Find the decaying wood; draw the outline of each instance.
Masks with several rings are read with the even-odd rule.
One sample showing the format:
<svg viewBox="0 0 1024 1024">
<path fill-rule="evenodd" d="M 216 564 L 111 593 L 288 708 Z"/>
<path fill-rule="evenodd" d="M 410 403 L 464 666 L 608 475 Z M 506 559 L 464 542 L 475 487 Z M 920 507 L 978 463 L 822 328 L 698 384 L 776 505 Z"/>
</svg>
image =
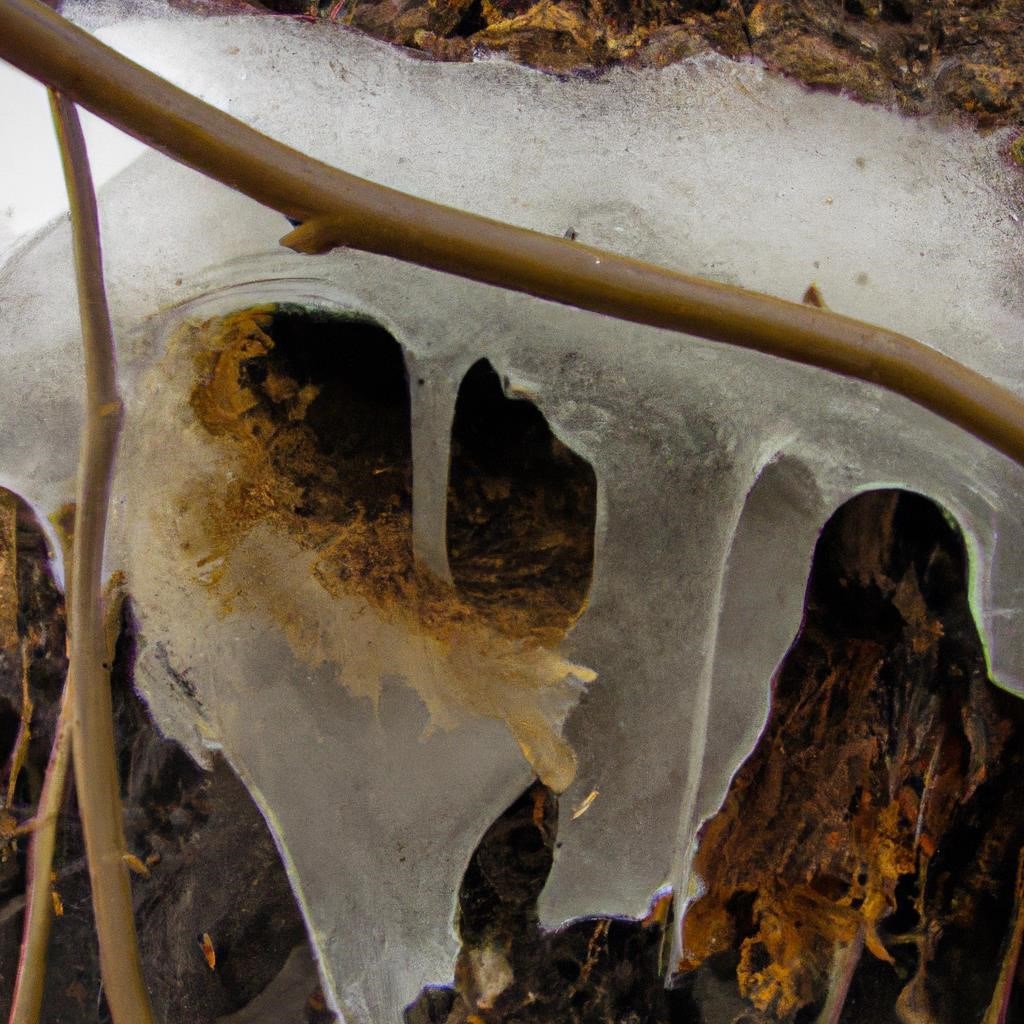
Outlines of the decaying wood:
<svg viewBox="0 0 1024 1024">
<path fill-rule="evenodd" d="M 863 936 L 865 949 L 849 998 L 874 1009 L 849 1020 L 958 1021 L 985 1010 L 997 981 L 1004 947 L 1016 931 L 1012 915 L 1018 854 L 1023 840 L 1024 705 L 987 680 L 982 649 L 967 606 L 963 544 L 935 507 L 913 495 L 877 491 L 845 506 L 823 533 L 810 586 L 804 628 L 775 678 L 771 715 L 755 751 L 737 774 L 723 809 L 703 830 L 696 868 L 707 889 L 685 917 L 683 977 L 715 967 L 731 976 L 741 996 L 768 1019 L 785 1020 L 826 998 L 835 953 Z"/>
</svg>

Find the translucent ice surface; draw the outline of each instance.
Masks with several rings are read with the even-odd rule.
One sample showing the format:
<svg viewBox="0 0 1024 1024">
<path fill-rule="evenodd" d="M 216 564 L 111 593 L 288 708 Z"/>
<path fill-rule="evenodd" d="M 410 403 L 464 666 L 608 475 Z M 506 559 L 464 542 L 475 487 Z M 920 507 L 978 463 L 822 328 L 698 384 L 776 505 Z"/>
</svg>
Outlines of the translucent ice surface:
<svg viewBox="0 0 1024 1024">
<path fill-rule="evenodd" d="M 114 177 L 100 193 L 104 241 L 127 413 L 116 490 L 109 568 L 126 570 L 140 625 L 138 680 L 161 727 L 196 754 L 221 747 L 254 794 L 276 835 L 317 947 L 327 992 L 352 1024 L 394 1022 L 423 985 L 452 977 L 454 894 L 476 840 L 538 772 L 574 805 L 598 790 L 587 813 L 565 824 L 541 911 L 549 924 L 585 913 L 638 914 L 666 881 L 686 895 L 693 834 L 718 804 L 766 718 L 770 676 L 797 630 L 814 539 L 831 512 L 854 493 L 878 486 L 905 486 L 934 498 L 961 524 L 971 552 L 973 604 L 997 681 L 1024 695 L 1024 470 L 908 401 L 866 385 L 755 354 L 596 316 L 357 252 L 305 258 L 280 248 L 284 218 L 151 152 Z M 773 78 L 756 66 L 706 58 L 659 71 L 615 71 L 595 81 L 560 80 L 496 61 L 454 66 L 425 62 L 332 26 L 271 19 L 148 18 L 117 19 L 99 32 L 110 45 L 262 130 L 337 166 L 419 195 L 662 264 L 797 300 L 814 280 L 831 308 L 917 337 L 1024 395 L 1024 210 L 998 154 L 1001 137 L 911 120 Z M 596 483 L 592 574 L 584 610 L 559 643 L 553 627 L 505 628 L 501 601 L 453 597 L 447 519 L 451 428 L 462 381 L 485 358 L 507 393 L 540 409 L 563 454 L 589 465 Z M 384 452 L 366 479 L 411 472 L 409 522 L 420 584 L 391 592 L 379 519 L 352 511 L 345 536 L 303 532 L 314 477 L 298 477 L 301 456 L 259 433 L 303 420 L 328 384 L 271 368 L 250 381 L 237 367 L 274 349 L 261 337 L 274 304 L 379 326 L 399 347 L 408 381 L 408 468 Z M 73 496 L 82 374 L 67 224 L 59 220 L 16 246 L 0 271 L 0 481 L 45 515 Z M 255 417 L 257 388 L 282 410 L 280 421 Z M 296 431 L 296 444 L 335 458 L 322 438 Z M 381 558 L 351 567 L 354 543 Z"/>
</svg>

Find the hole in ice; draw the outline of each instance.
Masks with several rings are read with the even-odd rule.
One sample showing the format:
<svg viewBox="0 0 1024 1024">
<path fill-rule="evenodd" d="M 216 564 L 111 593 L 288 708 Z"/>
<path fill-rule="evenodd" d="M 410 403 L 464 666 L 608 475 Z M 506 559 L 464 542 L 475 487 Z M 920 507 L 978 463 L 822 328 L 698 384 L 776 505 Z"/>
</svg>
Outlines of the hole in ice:
<svg viewBox="0 0 1024 1024">
<path fill-rule="evenodd" d="M 45 535 L 30 506 L 13 492 L 0 487 L 0 692 L 16 695 L 14 701 L 0 702 L 0 756 L 10 750 L 17 733 L 20 711 L 22 656 L 21 644 L 23 636 L 27 641 L 30 664 L 30 686 L 41 691 L 47 700 L 57 700 L 62 688 L 66 661 L 63 622 L 63 596 L 50 570 L 50 553 Z"/>
<path fill-rule="evenodd" d="M 258 522 L 270 521 L 318 553 L 317 578 L 330 590 L 348 585 L 380 602 L 395 601 L 412 585 L 410 402 L 403 356 L 399 343 L 376 324 L 284 306 L 268 311 L 247 311 L 217 323 L 215 348 L 200 358 L 201 379 L 192 396 L 193 407 L 208 432 L 233 440 L 246 456 L 245 472 L 236 473 L 210 519 L 211 531 L 230 536 Z"/>
<path fill-rule="evenodd" d="M 477 1019 L 541 1024 L 570 1021 L 668 1021 L 668 1002 L 663 981 L 671 915 L 671 897 L 662 893 L 653 901 L 650 913 L 642 919 L 599 917 L 577 919 L 551 932 L 540 928 L 536 903 L 552 866 L 558 823 L 558 798 L 546 787 L 536 782 L 504 811 L 482 837 L 465 871 L 458 897 L 457 928 L 461 942 L 453 987 L 427 986 L 405 1012 L 406 1024 L 434 1024 Z"/>
<path fill-rule="evenodd" d="M 50 571 L 48 547 L 41 526 L 27 503 L 14 493 L 0 487 L 0 766 L 0 897 L 23 890 L 25 863 L 25 843 L 10 832 L 31 820 L 43 777 L 38 764 L 45 764 L 49 753 L 49 739 L 45 731 L 55 720 L 66 667 L 63 598 Z"/>
<path fill-rule="evenodd" d="M 541 411 L 528 400 L 507 398 L 497 374 L 487 360 L 480 360 L 469 369 L 459 390 L 453 423 L 447 519 L 447 542 L 451 574 L 462 597 L 513 635 L 561 636 L 584 609 L 592 577 L 596 504 L 596 477 L 590 464 L 555 437 Z"/>
<path fill-rule="evenodd" d="M 45 535 L 32 509 L 21 497 L 6 489 L 0 487 L 0 662 L 6 671 L 20 672 L 19 638 L 28 624 L 51 620 L 56 614 L 63 615 L 63 596 L 50 571 L 50 553 Z M 50 669 L 56 675 L 46 683 L 57 695 L 63 683 L 64 633 L 51 629 L 29 630 L 29 638 L 38 648 L 34 653 L 56 661 L 60 667 Z"/>
<path fill-rule="evenodd" d="M 408 381 L 401 347 L 385 330 L 371 323 L 288 307 L 238 313 L 215 324 L 213 344 L 198 356 L 200 379 L 192 394 L 192 407 L 209 433 L 228 439 L 247 454 L 245 472 L 236 472 L 224 495 L 211 507 L 210 532 L 233 535 L 258 521 L 271 520 L 319 552 L 317 576 L 328 589 L 351 588 L 377 603 L 423 601 L 424 581 L 416 579 L 411 542 L 412 467 Z M 553 435 L 540 411 L 528 401 L 507 399 L 491 366 L 482 360 L 469 371 L 460 388 L 455 414 L 447 508 L 448 551 L 459 596 L 501 634 L 557 643 L 584 607 L 592 572 L 596 485 L 592 467 Z"/>
<path fill-rule="evenodd" d="M 1019 866 L 1024 838 L 1024 704 L 987 680 L 981 644 L 968 606 L 966 554 L 960 533 L 940 508 L 920 495 L 893 490 L 863 493 L 837 511 L 822 532 L 815 552 L 800 633 L 774 678 L 771 716 L 755 749 L 737 772 L 722 810 L 702 829 L 695 867 L 703 890 L 683 921 L 684 957 L 667 993 L 661 990 L 668 904 L 662 901 L 642 922 L 599 917 L 576 920 L 551 933 L 538 927 L 535 901 L 551 867 L 559 806 L 548 789 L 535 783 L 484 834 L 463 876 L 456 919 L 462 944 L 453 986 L 428 988 L 406 1011 L 406 1024 L 435 1024 L 478 1017 L 489 1022 L 627 1020 L 688 1024 L 905 1024 L 909 1020 L 949 1024 L 965 1019 L 1017 1020 L 1024 1012 L 1017 955 L 1024 926 L 1024 881 Z"/>
<path fill-rule="evenodd" d="M 175 389 L 166 380 L 184 374 L 191 412 L 203 430 L 185 432 L 197 448 L 186 460 L 185 483 L 167 474 L 171 497 L 152 492 L 150 472 L 144 482 L 155 521 L 175 516 L 166 531 L 185 558 L 191 576 L 215 598 L 223 614 L 257 615 L 274 621 L 297 657 L 310 664 L 338 664 L 340 681 L 356 696 L 377 699 L 384 675 L 398 676 L 420 694 L 433 726 L 454 727 L 466 712 L 502 719 L 539 776 L 560 792 L 575 774 L 575 754 L 561 736 L 561 720 L 593 673 L 561 658 L 556 647 L 584 604 L 593 554 L 594 473 L 553 436 L 537 409 L 471 387 L 456 414 L 456 449 L 447 510 L 455 543 L 456 588 L 415 565 L 412 544 L 412 470 L 409 391 L 403 352 L 398 342 L 377 325 L 325 312 L 280 306 L 253 308 L 184 327 L 156 381 L 153 414 Z"/>
<path fill-rule="evenodd" d="M 719 1021 L 706 1007 L 727 1006 L 765 1021 L 816 1020 L 895 1023 L 913 1019 L 946 1022 L 980 1018 L 1005 997 L 1011 999 L 1009 1020 L 1024 1012 L 1024 992 L 999 988 L 1001 968 L 1012 986 L 1016 964 L 1005 964 L 1024 913 L 1016 880 L 1024 830 L 1024 703 L 991 684 L 967 599 L 967 564 L 962 536 L 934 503 L 914 493 L 876 490 L 854 498 L 835 514 L 820 535 L 807 592 L 803 626 L 773 681 L 771 712 L 758 744 L 736 774 L 722 809 L 702 829 L 695 866 L 704 893 L 685 914 L 680 986 L 701 1020 Z"/>
</svg>

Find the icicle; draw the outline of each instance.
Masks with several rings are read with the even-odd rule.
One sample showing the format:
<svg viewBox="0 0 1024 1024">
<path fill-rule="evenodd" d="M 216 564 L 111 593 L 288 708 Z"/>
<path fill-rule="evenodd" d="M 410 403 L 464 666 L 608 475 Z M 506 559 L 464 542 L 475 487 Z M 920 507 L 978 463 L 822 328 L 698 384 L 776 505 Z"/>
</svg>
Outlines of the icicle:
<svg viewBox="0 0 1024 1024">
<path fill-rule="evenodd" d="M 447 366 L 433 364 L 428 360 L 409 357 L 409 365 L 413 466 L 413 552 L 417 568 L 425 569 L 447 584 L 451 579 L 446 549 L 446 516 L 451 428 L 458 389 L 458 379 L 453 379 Z"/>
</svg>

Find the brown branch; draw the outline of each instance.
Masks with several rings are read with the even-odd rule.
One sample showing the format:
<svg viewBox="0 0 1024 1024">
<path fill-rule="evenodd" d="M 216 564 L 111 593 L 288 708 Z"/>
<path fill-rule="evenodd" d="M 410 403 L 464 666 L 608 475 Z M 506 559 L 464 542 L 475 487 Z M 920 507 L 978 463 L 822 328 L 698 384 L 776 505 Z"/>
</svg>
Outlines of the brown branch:
<svg viewBox="0 0 1024 1024">
<path fill-rule="evenodd" d="M 76 785 L 86 847 L 105 995 L 115 1024 L 152 1024 L 153 1017 L 143 979 L 132 911 L 130 882 L 123 858 L 125 846 L 116 762 L 101 586 L 104 543 L 112 473 L 122 412 L 117 387 L 115 353 L 104 287 L 98 217 L 86 150 L 76 109 L 64 96 L 50 94 L 69 198 L 85 365 L 85 406 L 80 455 L 71 580 L 69 676 L 72 680 L 72 745 Z"/>
<path fill-rule="evenodd" d="M 21 664 L 21 705 L 18 730 L 13 748 L 9 758 L 6 797 L 0 801 L 0 808 L 9 808 L 13 803 L 18 781 L 28 755 L 31 738 L 31 720 L 34 709 L 29 684 L 29 671 L 31 656 L 31 643 L 26 635 L 21 638 L 20 646 Z"/>
<path fill-rule="evenodd" d="M 37 808 L 29 852 L 27 870 L 26 903 L 21 952 L 8 1024 L 38 1024 L 44 989 L 46 960 L 53 917 L 51 898 L 51 874 L 55 845 L 57 816 L 64 796 L 70 752 L 71 681 L 70 674 L 64 688 L 55 736 Z"/>
<path fill-rule="evenodd" d="M 828 992 L 825 1004 L 818 1018 L 818 1024 L 839 1024 L 856 970 L 860 962 L 865 943 L 865 925 L 861 923 L 855 935 L 848 944 L 837 948 L 830 975 Z"/>
<path fill-rule="evenodd" d="M 8 1024 L 38 1024 L 44 991 L 46 966 L 53 916 L 51 897 L 51 872 L 55 847 L 57 815 L 65 793 L 71 746 L 71 676 L 67 674 L 54 739 L 38 804 L 28 853 L 26 899 L 22 943 Z M 65 505 L 50 518 L 59 538 L 65 571 L 66 592 L 71 588 L 74 505 Z"/>
<path fill-rule="evenodd" d="M 296 246 L 314 251 L 341 244 L 614 317 L 740 346 L 874 383 L 902 395 L 960 426 L 1024 466 L 1024 403 L 1014 394 L 943 354 L 908 337 L 820 309 L 681 274 L 635 260 L 449 208 L 362 179 L 315 160 L 265 136 L 135 64 L 46 8 L 39 0 L 5 0 L 0 6 L 0 57 L 60 91 L 141 141 L 289 216 L 309 224 L 291 237 Z"/>
</svg>

